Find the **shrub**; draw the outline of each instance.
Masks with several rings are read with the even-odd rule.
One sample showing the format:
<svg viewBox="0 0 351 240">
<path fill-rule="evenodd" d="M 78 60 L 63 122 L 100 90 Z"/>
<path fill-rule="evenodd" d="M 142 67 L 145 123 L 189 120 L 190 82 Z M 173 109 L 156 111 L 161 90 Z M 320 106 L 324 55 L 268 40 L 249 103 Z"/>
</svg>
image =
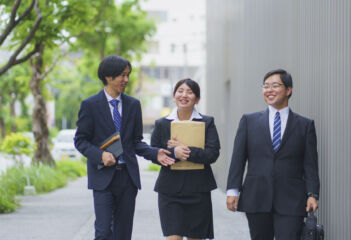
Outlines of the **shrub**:
<svg viewBox="0 0 351 240">
<path fill-rule="evenodd" d="M 56 162 L 57 169 L 63 173 L 67 178 L 71 179 L 75 179 L 78 177 L 84 176 L 87 175 L 87 171 L 86 166 L 82 161 L 74 161 L 66 160 L 62 160 Z"/>
<path fill-rule="evenodd" d="M 67 180 L 62 172 L 56 170 L 56 169 L 46 165 L 41 165 L 37 166 L 33 166 L 28 168 L 25 168 L 24 174 L 28 176 L 29 176 L 30 181 L 31 185 L 33 185 L 38 193 L 43 193 L 47 192 L 63 187 L 67 184 Z"/>
<path fill-rule="evenodd" d="M 87 175 L 86 165 L 81 161 L 75 161 L 65 160 L 57 162 L 57 167 L 55 168 L 45 165 L 36 165 L 28 167 L 15 166 L 7 169 L 6 172 L 0 175 L 0 213 L 7 213 L 15 211 L 19 205 L 19 201 L 15 199 L 15 195 L 23 195 L 24 188 L 27 184 L 27 176 L 29 179 L 31 185 L 35 187 L 37 193 L 45 193 L 64 186 L 67 184 L 67 179 L 75 179 L 79 177 Z"/>
<path fill-rule="evenodd" d="M 151 171 L 160 171 L 161 167 L 162 166 L 152 163 L 150 163 L 148 169 L 146 170 Z"/>
<path fill-rule="evenodd" d="M 34 151 L 34 147 L 32 143 L 30 138 L 21 134 L 17 133 L 11 133 L 10 135 L 6 136 L 2 144 L 0 149 L 5 153 L 12 155 L 13 159 L 14 159 L 16 164 L 24 165 L 23 164 L 21 157 L 22 155 L 31 156 L 31 155 Z"/>
<path fill-rule="evenodd" d="M 1 182 L 0 183 L 0 213 L 9 213 L 15 211 L 19 206 L 19 199 L 18 201 L 15 197 L 15 191 L 12 189 L 10 189 Z"/>
</svg>

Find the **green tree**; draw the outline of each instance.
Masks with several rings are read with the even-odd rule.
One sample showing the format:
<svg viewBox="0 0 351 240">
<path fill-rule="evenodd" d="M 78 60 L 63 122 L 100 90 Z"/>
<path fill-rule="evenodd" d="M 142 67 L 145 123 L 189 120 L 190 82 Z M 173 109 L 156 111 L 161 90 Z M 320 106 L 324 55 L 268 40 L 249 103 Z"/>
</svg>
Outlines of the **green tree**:
<svg viewBox="0 0 351 240">
<path fill-rule="evenodd" d="M 0 76 L 0 127 L 1 135 L 4 139 L 7 131 L 28 131 L 29 124 L 30 122 L 25 120 L 25 118 L 28 118 L 28 108 L 25 102 L 26 97 L 30 94 L 28 87 L 30 79 L 30 71 L 28 63 L 24 64 L 18 65 L 12 68 L 4 74 Z M 21 111 L 18 117 L 15 112 L 15 104 L 16 102 L 20 103 Z M 18 125 L 18 122 L 26 122 L 23 124 Z"/>
<path fill-rule="evenodd" d="M 77 36 L 84 31 L 93 31 L 89 26 L 97 12 L 95 6 L 103 4 L 104 1 L 93 0 L 89 1 L 83 0 L 69 0 L 65 1 L 57 0 L 41 0 L 35 1 L 34 8 L 41 13 L 41 19 L 40 26 L 36 31 L 27 47 L 36 49 L 36 53 L 30 60 L 31 69 L 32 71 L 30 83 L 30 87 L 33 97 L 32 128 L 37 146 L 34 156 L 34 162 L 41 162 L 51 165 L 55 165 L 49 149 L 49 132 L 47 124 L 47 112 L 43 90 L 46 83 L 45 79 L 55 66 L 55 65 L 68 49 L 62 50 L 65 44 L 68 46 L 74 43 L 74 36 Z M 37 22 L 37 17 L 32 11 L 23 20 L 21 24 L 18 24 L 7 41 L 11 45 L 16 48 L 23 40 L 28 38 L 28 28 Z M 4 1 L 5 7 L 1 8 L 4 12 L 12 10 L 10 7 L 12 1 Z M 12 15 L 9 11 L 7 16 L 12 16 Z"/>
<path fill-rule="evenodd" d="M 15 43 L 17 44 L 11 44 L 11 40 L 9 40 L 10 43 L 7 49 L 10 53 L 10 56 L 3 66 L 0 67 L 0 76 L 6 72 L 7 70 L 16 65 L 22 63 L 26 61 L 37 52 L 39 46 L 38 44 L 34 45 L 31 42 L 36 32 L 39 28 L 42 19 L 42 15 L 40 10 L 38 7 L 38 0 L 26 1 L 23 4 L 22 0 L 0 0 L 0 16 L 2 16 L 0 20 L 0 48 L 6 43 L 6 39 L 11 38 L 11 36 L 15 36 L 18 32 L 19 27 L 27 29 L 22 38 Z M 30 16 L 34 19 L 29 25 L 28 20 Z M 33 14 L 35 17 L 33 18 Z"/>
<path fill-rule="evenodd" d="M 31 11 L 13 30 L 6 42 L 14 48 L 18 47 L 24 40 L 28 39 L 28 33 L 33 25 L 37 24 L 39 15 L 41 16 L 40 26 L 33 35 L 27 47 L 28 51 L 35 49 L 36 53 L 30 58 L 31 74 L 30 87 L 33 98 L 32 129 L 36 143 L 36 150 L 34 156 L 34 161 L 55 165 L 49 149 L 49 131 L 47 125 L 47 111 L 45 103 L 45 87 L 53 77 L 49 75 L 59 61 L 70 51 L 74 50 L 78 51 L 83 49 L 84 62 L 91 67 L 81 67 L 84 71 L 79 72 L 77 84 L 72 84 L 70 88 L 65 88 L 61 91 L 55 92 L 55 96 L 60 96 L 63 91 L 71 92 L 69 102 L 79 103 L 83 97 L 77 93 L 81 92 L 86 93 L 84 89 L 91 85 L 88 89 L 96 89 L 99 84 L 96 79 L 96 73 L 97 65 L 104 56 L 115 54 L 122 55 L 129 59 L 138 57 L 145 48 L 144 44 L 146 36 L 150 35 L 154 29 L 153 22 L 147 20 L 145 12 L 141 11 L 137 0 L 127 0 L 116 6 L 113 0 L 36 0 L 33 7 L 36 11 Z M 3 0 L 1 10 L 5 17 L 10 18 L 12 14 L 12 2 Z M 66 108 L 71 108 L 67 104 L 68 94 L 64 94 L 61 101 L 65 101 Z M 62 85 L 66 79 L 59 79 L 55 82 Z M 64 116 L 67 109 L 61 108 Z M 71 90 L 76 86 L 76 91 Z M 71 83 L 77 80 L 73 78 Z M 78 66 L 83 66 L 81 62 Z"/>
<path fill-rule="evenodd" d="M 130 60 L 136 59 L 140 59 L 141 55 L 146 49 L 146 39 L 154 33 L 156 28 L 154 22 L 148 19 L 146 12 L 140 9 L 139 1 L 133 0 L 127 0 L 118 5 L 111 4 L 108 8 L 102 5 L 97 10 L 98 14 L 94 17 L 94 31 L 81 34 L 77 41 L 76 47 L 83 50 L 83 57 L 75 60 L 73 63 L 74 68 L 67 70 L 67 65 L 59 70 L 59 74 L 55 74 L 54 78 L 55 88 L 57 92 L 56 97 L 56 124 L 60 127 L 63 120 L 67 123 L 66 127 L 74 128 L 81 101 L 89 96 L 97 93 L 103 86 L 101 82 L 97 77 L 97 71 L 98 65 L 105 56 L 112 55 L 121 55 Z M 126 93 L 133 95 L 138 76 L 138 69 L 133 66 L 133 71 L 126 89 Z M 66 102 L 70 102 L 69 106 Z"/>
</svg>

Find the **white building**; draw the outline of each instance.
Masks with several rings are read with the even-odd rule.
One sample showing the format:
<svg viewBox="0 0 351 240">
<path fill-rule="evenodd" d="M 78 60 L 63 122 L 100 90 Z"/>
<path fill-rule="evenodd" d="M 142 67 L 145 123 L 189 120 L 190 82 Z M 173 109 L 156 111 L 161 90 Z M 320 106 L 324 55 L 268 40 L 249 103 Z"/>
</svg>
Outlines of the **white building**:
<svg viewBox="0 0 351 240">
<path fill-rule="evenodd" d="M 203 0 L 191 0 L 193 1 L 181 0 L 174 1 L 166 0 L 149 0 L 141 3 L 142 9 L 148 12 L 148 16 L 156 21 L 157 32 L 148 42 L 149 52 L 144 55 L 140 66 L 142 71 L 141 78 L 141 87 L 138 96 L 142 100 L 145 131 L 150 131 L 147 127 L 153 125 L 155 119 L 167 114 L 174 105 L 172 97 L 173 87 L 177 81 L 185 77 L 189 77 L 198 82 L 201 87 L 201 104 L 199 107 L 201 112 L 205 102 L 205 82 L 206 36 L 206 2 Z"/>
</svg>

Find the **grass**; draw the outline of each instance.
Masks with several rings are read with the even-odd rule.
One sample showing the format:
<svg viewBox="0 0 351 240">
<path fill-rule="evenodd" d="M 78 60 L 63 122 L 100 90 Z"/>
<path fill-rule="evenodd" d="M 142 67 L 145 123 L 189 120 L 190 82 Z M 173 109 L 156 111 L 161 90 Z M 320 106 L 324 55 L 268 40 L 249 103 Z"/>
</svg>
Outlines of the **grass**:
<svg viewBox="0 0 351 240">
<path fill-rule="evenodd" d="M 56 168 L 45 165 L 39 165 L 27 167 L 23 167 L 15 166 L 7 169 L 7 171 L 0 176 L 0 213 L 7 213 L 15 211 L 19 206 L 19 202 L 16 198 L 16 195 L 23 195 L 24 188 L 27 184 L 27 177 L 29 178 L 30 184 L 35 187 L 37 193 L 45 193 L 66 186 L 69 180 L 73 180 L 79 177 L 87 175 L 86 166 L 82 161 L 75 161 L 63 160 L 56 162 Z"/>
<path fill-rule="evenodd" d="M 159 172 L 161 168 L 161 166 L 153 163 L 150 163 L 147 169 L 149 171 L 155 171 Z"/>
</svg>

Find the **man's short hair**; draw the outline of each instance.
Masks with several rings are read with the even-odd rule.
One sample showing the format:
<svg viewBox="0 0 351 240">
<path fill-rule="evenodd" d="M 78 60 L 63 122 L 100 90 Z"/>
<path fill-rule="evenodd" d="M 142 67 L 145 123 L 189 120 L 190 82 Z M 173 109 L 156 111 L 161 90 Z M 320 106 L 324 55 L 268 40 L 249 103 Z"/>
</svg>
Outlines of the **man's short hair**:
<svg viewBox="0 0 351 240">
<path fill-rule="evenodd" d="M 273 75 L 278 74 L 280 75 L 280 78 L 286 88 L 290 88 L 289 87 L 293 88 L 293 83 L 292 79 L 291 74 L 286 71 L 282 69 L 277 69 L 269 72 L 264 76 L 263 83 L 265 83 L 266 79 Z M 289 98 L 291 97 L 292 93 L 291 91 L 291 95 L 290 93 Z"/>
<path fill-rule="evenodd" d="M 101 61 L 101 62 L 98 69 L 98 75 L 99 79 L 103 82 L 104 85 L 107 85 L 106 77 L 110 77 L 114 78 L 118 76 L 123 72 L 126 67 L 129 67 L 131 72 L 133 70 L 129 61 L 120 56 L 109 56 L 105 58 Z"/>
</svg>

